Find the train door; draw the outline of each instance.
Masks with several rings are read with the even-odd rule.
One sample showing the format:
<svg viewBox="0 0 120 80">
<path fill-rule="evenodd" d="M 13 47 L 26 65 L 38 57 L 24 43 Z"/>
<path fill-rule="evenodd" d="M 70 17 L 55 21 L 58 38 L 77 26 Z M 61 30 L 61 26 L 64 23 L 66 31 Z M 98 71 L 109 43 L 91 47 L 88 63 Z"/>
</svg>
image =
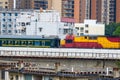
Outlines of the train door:
<svg viewBox="0 0 120 80">
<path fill-rule="evenodd" d="M 2 46 L 2 40 L 0 40 L 0 46 Z"/>
</svg>

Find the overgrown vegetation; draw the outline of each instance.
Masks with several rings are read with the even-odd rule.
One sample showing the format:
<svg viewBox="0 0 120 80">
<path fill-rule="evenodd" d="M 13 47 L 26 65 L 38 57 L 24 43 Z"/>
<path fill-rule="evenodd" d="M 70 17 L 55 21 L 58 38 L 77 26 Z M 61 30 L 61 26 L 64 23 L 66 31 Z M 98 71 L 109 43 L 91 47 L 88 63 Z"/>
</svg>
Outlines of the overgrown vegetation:
<svg viewBox="0 0 120 80">
<path fill-rule="evenodd" d="M 120 36 L 120 23 L 111 23 L 107 25 L 105 25 L 105 35 L 108 36 Z"/>
</svg>

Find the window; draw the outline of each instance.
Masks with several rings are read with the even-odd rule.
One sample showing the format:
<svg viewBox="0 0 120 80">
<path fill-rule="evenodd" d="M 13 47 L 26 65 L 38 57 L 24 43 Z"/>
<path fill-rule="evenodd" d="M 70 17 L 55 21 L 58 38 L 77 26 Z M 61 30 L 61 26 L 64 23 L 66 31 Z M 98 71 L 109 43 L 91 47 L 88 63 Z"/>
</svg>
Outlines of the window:
<svg viewBox="0 0 120 80">
<path fill-rule="evenodd" d="M 88 24 L 86 24 L 85 27 L 88 27 Z"/>
<path fill-rule="evenodd" d="M 83 38 L 87 39 L 89 37 L 86 36 Z"/>
<path fill-rule="evenodd" d="M 26 25 L 30 25 L 30 22 L 27 22 Z"/>
<path fill-rule="evenodd" d="M 39 31 L 42 32 L 42 28 L 39 28 Z"/>
<path fill-rule="evenodd" d="M 89 39 L 94 40 L 98 39 L 97 38 L 96 36 L 92 36 L 90 37 L 89 38 Z"/>
<path fill-rule="evenodd" d="M 8 8 L 8 6 L 5 6 L 5 8 Z"/>
<path fill-rule="evenodd" d="M 79 27 L 76 27 L 77 30 L 79 30 Z"/>
<path fill-rule="evenodd" d="M 4 16 L 7 14 L 3 13 L 3 17 Z"/>
<path fill-rule="evenodd" d="M 82 27 L 81 26 L 80 31 L 83 32 L 84 28 Z"/>
<path fill-rule="evenodd" d="M 10 13 L 9 13 L 8 12 L 9 16 L 13 15 Z"/>
<path fill-rule="evenodd" d="M 80 33 L 81 36 L 85 35 L 83 34 L 85 33 Z"/>
<path fill-rule="evenodd" d="M 68 29 L 64 29 L 63 34 L 64 34 L 68 33 Z"/>
<path fill-rule="evenodd" d="M 11 33 L 11 30 L 8 30 L 8 33 Z"/>
<path fill-rule="evenodd" d="M 22 26 L 25 26 L 25 24 L 26 23 L 22 22 Z"/>
<path fill-rule="evenodd" d="M 26 45 L 26 41 L 22 41 L 22 45 Z"/>
<path fill-rule="evenodd" d="M 79 33 L 77 33 L 77 36 L 79 36 Z"/>
<path fill-rule="evenodd" d="M 42 46 L 45 46 L 45 41 L 42 41 Z"/>
<path fill-rule="evenodd" d="M 83 26 L 82 28 L 81 26 L 80 30 L 84 30 Z"/>
<path fill-rule="evenodd" d="M 2 44 L 6 44 L 6 41 L 2 41 Z"/>
<path fill-rule="evenodd" d="M 15 13 L 15 16 L 18 16 L 18 13 Z"/>
<path fill-rule="evenodd" d="M 6 27 L 5 23 L 4 25 L 3 23 L 3 27 Z"/>
<path fill-rule="evenodd" d="M 5 22 L 5 19 L 2 20 Z"/>
<path fill-rule="evenodd" d="M 8 2 L 5 2 L 5 4 L 8 4 Z"/>
<path fill-rule="evenodd" d="M 11 24 L 9 24 L 9 27 L 11 27 Z"/>
<path fill-rule="evenodd" d="M 34 44 L 35 46 L 39 46 L 40 44 L 40 42 L 39 41 L 35 41 Z"/>
<path fill-rule="evenodd" d="M 1 31 L 4 33 L 7 31 L 3 30 Z"/>
<path fill-rule="evenodd" d="M 33 43 L 33 41 L 28 41 L 28 45 L 32 45 Z"/>
<path fill-rule="evenodd" d="M 88 33 L 88 30 L 85 30 L 85 33 Z"/>
<path fill-rule="evenodd" d="M 17 30 L 13 31 L 16 33 L 17 33 Z"/>
<path fill-rule="evenodd" d="M 7 19 L 11 22 L 13 20 L 9 19 Z"/>
<path fill-rule="evenodd" d="M 20 43 L 17 41 L 15 41 L 15 45 L 18 45 Z"/>
<path fill-rule="evenodd" d="M 65 43 L 72 43 L 74 41 L 69 39 L 65 41 L 67 42 Z"/>
</svg>

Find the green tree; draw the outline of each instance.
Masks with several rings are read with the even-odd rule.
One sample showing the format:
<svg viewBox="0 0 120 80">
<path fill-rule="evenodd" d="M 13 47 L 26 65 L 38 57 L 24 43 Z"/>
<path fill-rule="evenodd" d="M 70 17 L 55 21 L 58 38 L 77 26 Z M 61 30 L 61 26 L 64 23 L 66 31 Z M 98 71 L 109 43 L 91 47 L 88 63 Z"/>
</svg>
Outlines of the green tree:
<svg viewBox="0 0 120 80">
<path fill-rule="evenodd" d="M 108 36 L 113 36 L 113 32 L 117 30 L 116 29 L 119 25 L 120 27 L 120 23 L 111 23 L 107 25 L 105 25 L 105 35 Z"/>
<path fill-rule="evenodd" d="M 114 36 L 120 36 L 120 27 L 119 25 L 113 33 Z"/>
<path fill-rule="evenodd" d="M 120 67 L 120 61 L 116 61 L 115 64 L 116 64 L 119 69 Z"/>
</svg>

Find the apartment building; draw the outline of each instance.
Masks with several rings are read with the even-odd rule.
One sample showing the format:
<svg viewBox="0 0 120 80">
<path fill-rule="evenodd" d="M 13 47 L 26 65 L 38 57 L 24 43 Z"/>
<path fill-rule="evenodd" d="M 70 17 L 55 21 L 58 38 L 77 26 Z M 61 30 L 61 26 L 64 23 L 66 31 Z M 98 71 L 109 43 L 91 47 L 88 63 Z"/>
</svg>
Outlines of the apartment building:
<svg viewBox="0 0 120 80">
<path fill-rule="evenodd" d="M 116 21 L 117 23 L 120 22 L 120 0 L 116 0 L 116 4 L 117 2 L 116 7 Z"/>
<path fill-rule="evenodd" d="M 90 6 L 91 8 L 90 2 L 92 1 L 88 0 L 74 0 L 74 17 L 76 22 L 84 22 L 84 19 L 90 19 L 90 14 L 91 16 L 90 11 Z"/>
<path fill-rule="evenodd" d="M 9 0 L 9 5 L 10 9 L 13 9 L 14 8 L 14 4 L 15 4 L 15 8 L 18 9 L 39 9 L 41 6 L 43 9 L 47 9 L 48 7 L 48 1 L 46 0 Z"/>
<path fill-rule="evenodd" d="M 96 19 L 98 23 L 99 22 L 100 22 L 108 24 L 114 22 L 120 22 L 120 18 L 119 16 L 120 12 L 119 3 L 120 5 L 120 0 L 9 0 L 9 7 L 10 9 L 14 7 L 13 6 L 14 1 L 16 1 L 15 4 L 16 4 L 16 8 L 19 9 L 39 9 L 40 7 L 44 9 L 44 10 L 49 9 L 49 10 L 53 9 L 59 11 L 61 15 L 61 17 L 70 18 L 74 18 L 75 20 L 75 22 L 84 22 L 84 19 Z M 2 0 L 5 1 L 7 0 Z"/>
</svg>

